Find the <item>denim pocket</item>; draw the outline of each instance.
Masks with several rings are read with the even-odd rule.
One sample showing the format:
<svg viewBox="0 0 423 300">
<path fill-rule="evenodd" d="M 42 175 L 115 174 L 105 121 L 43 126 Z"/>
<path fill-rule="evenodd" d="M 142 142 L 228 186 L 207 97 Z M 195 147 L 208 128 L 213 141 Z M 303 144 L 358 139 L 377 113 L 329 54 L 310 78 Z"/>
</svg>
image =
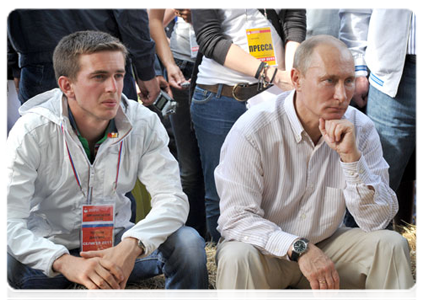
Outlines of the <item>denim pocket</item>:
<svg viewBox="0 0 423 300">
<path fill-rule="evenodd" d="M 195 104 L 205 104 L 209 102 L 213 97 L 215 94 L 211 92 L 196 86 L 194 92 L 192 99 L 192 103 Z"/>
</svg>

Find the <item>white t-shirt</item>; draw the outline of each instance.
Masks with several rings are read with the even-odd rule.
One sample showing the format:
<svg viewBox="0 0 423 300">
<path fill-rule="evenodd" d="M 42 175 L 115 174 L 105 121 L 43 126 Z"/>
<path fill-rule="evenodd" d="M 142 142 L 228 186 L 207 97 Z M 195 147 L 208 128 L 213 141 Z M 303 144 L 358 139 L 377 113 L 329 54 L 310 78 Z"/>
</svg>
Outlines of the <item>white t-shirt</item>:
<svg viewBox="0 0 423 300">
<path fill-rule="evenodd" d="M 195 63 L 195 57 L 192 57 L 191 52 L 190 31 L 195 40 L 195 35 L 191 24 L 184 21 L 183 18 L 178 17 L 173 30 L 170 40 L 170 48 L 175 59 L 186 60 Z"/>
<path fill-rule="evenodd" d="M 284 63 L 284 52 L 282 40 L 269 20 L 257 9 L 228 9 L 219 11 L 223 14 L 222 30 L 225 36 L 232 40 L 232 42 L 240 47 L 248 53 L 247 29 L 269 27 L 271 28 L 271 32 L 276 59 L 276 62 L 281 70 L 283 69 Z M 256 83 L 257 79 L 246 75 L 223 66 L 216 62 L 215 60 L 204 57 L 201 64 L 200 63 L 197 83 L 209 85 L 219 84 L 234 85 L 241 82 Z"/>
</svg>

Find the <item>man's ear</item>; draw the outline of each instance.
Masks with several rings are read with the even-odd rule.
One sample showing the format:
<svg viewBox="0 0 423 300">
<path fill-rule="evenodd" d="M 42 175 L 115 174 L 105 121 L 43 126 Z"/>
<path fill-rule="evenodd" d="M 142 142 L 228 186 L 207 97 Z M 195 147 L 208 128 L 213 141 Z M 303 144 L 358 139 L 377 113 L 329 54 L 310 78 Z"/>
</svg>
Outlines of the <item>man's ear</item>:
<svg viewBox="0 0 423 300">
<path fill-rule="evenodd" d="M 58 80 L 58 83 L 59 87 L 64 94 L 65 94 L 68 99 L 70 98 L 74 98 L 74 93 L 73 89 L 72 82 L 68 77 L 64 76 L 60 76 Z"/>
<path fill-rule="evenodd" d="M 302 90 L 301 89 L 301 73 L 298 69 L 292 68 L 291 71 L 291 80 L 295 90 L 298 91 Z"/>
</svg>

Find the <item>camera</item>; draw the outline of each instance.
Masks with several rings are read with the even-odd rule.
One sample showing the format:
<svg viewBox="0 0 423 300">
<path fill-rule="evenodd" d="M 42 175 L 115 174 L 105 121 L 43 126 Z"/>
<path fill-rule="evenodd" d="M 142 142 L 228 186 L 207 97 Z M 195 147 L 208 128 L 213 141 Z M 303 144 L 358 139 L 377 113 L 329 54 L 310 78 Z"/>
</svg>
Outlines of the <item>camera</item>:
<svg viewBox="0 0 423 300">
<path fill-rule="evenodd" d="M 177 102 L 172 99 L 167 93 L 162 90 L 161 90 L 159 95 L 153 104 L 155 108 L 159 110 L 164 118 L 176 112 Z"/>
</svg>

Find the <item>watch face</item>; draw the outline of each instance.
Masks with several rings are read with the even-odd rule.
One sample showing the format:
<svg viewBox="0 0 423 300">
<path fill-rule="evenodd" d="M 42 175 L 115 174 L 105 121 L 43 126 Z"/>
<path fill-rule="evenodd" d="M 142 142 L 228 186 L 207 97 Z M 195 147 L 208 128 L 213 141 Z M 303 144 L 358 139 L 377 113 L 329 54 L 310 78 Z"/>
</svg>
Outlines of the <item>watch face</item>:
<svg viewBox="0 0 423 300">
<path fill-rule="evenodd" d="M 295 242 L 293 247 L 296 252 L 301 253 L 305 251 L 307 247 L 305 242 L 301 240 Z"/>
</svg>

